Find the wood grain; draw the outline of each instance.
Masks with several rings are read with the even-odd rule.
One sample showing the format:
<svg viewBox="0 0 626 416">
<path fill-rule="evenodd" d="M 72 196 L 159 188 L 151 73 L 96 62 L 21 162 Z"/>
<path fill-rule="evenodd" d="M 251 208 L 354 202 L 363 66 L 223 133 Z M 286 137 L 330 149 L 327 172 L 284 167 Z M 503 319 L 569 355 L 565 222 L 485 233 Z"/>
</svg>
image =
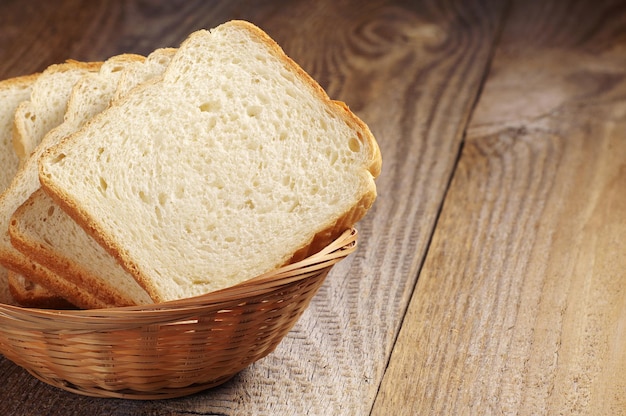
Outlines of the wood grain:
<svg viewBox="0 0 626 416">
<path fill-rule="evenodd" d="M 412 414 L 626 415 L 626 239 L 626 51 L 623 47 L 626 9 L 621 2 L 518 2 L 512 7 L 485 87 L 470 124 L 468 135 L 429 250 L 372 414 Z"/>
<path fill-rule="evenodd" d="M 374 401 L 455 164 L 465 126 L 478 95 L 501 20 L 503 5 L 497 1 L 356 1 L 284 2 L 122 1 L 94 2 L 83 0 L 65 0 L 57 4 L 44 1 L 7 1 L 0 4 L 0 76 L 4 78 L 40 70 L 64 59 L 101 60 L 120 52 L 146 53 L 156 47 L 175 46 L 190 32 L 201 27 L 211 27 L 231 18 L 249 19 L 264 29 L 336 99 L 345 101 L 369 124 L 380 143 L 384 161 L 383 172 L 378 183 L 380 199 L 360 226 L 360 251 L 335 268 L 303 317 L 276 351 L 219 388 L 190 397 L 162 402 L 138 402 L 99 400 L 67 394 L 32 380 L 27 373 L 4 360 L 0 361 L 2 378 L 13 383 L 0 391 L 0 414 L 169 414 L 355 414 L 368 414 Z"/>
</svg>

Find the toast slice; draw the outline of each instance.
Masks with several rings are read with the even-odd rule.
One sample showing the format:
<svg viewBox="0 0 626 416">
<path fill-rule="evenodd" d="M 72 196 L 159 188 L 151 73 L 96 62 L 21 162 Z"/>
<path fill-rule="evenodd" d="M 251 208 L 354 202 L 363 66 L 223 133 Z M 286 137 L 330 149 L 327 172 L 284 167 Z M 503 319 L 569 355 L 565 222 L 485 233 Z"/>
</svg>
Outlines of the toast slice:
<svg viewBox="0 0 626 416">
<path fill-rule="evenodd" d="M 39 76 L 39 73 L 0 81 L 0 194 L 10 185 L 18 169 L 19 159 L 13 147 L 13 122 L 15 111 L 20 103 L 29 99 L 33 85 Z M 19 287 L 18 297 L 11 297 L 9 271 L 0 265 L 0 303 L 11 304 L 20 303 L 19 294 L 25 294 L 30 299 L 36 300 L 38 294 L 51 294 L 40 286 L 33 285 L 31 293 L 26 286 Z"/>
<path fill-rule="evenodd" d="M 9 231 L 13 245 L 24 254 L 41 263 L 62 277 L 96 294 L 102 299 L 120 306 L 152 303 L 150 297 L 122 267 L 94 240 L 65 213 L 57 207 L 53 200 L 41 191 L 36 191 L 13 215 Z M 81 125 L 108 106 L 111 99 L 131 90 L 135 86 L 151 78 L 161 75 L 176 50 L 167 48 L 154 50 L 145 60 L 133 60 L 126 63 L 117 83 L 109 77 L 98 76 L 99 82 L 108 84 L 106 91 L 104 86 L 100 87 L 101 94 L 95 98 L 89 91 L 93 91 L 93 79 L 88 85 L 87 94 L 79 87 L 73 94 L 69 111 L 79 111 L 83 114 L 73 114 L 68 118 L 81 121 L 74 127 Z M 87 102 L 91 105 L 76 105 L 81 102 Z"/>
<path fill-rule="evenodd" d="M 31 107 L 30 116 L 36 120 L 45 119 L 58 121 L 58 117 L 52 117 L 49 113 L 58 113 L 59 108 L 63 109 L 65 118 L 60 125 L 55 126 L 47 133 L 40 129 L 36 131 L 37 135 L 44 134 L 44 138 L 35 148 L 31 157 L 25 160 L 8 189 L 0 198 L 0 262 L 13 271 L 22 275 L 28 280 L 48 288 L 55 293 L 60 294 L 73 304 L 82 308 L 98 308 L 116 306 L 116 300 L 104 297 L 99 293 L 92 291 L 62 277 L 47 267 L 18 251 L 12 244 L 9 232 L 10 221 L 13 214 L 28 197 L 40 187 L 37 172 L 37 156 L 51 145 L 56 143 L 66 134 L 75 130 L 77 124 L 85 121 L 75 117 L 94 105 L 104 105 L 96 98 L 103 88 L 114 90 L 126 62 L 145 59 L 137 55 L 122 55 L 110 59 L 104 63 L 84 64 L 73 61 L 64 65 L 64 70 L 59 69 L 59 65 L 55 65 L 43 72 L 51 71 L 56 75 L 71 72 L 82 72 L 81 78 L 70 87 L 70 91 L 81 90 L 86 99 L 72 100 L 69 93 L 61 93 L 58 89 L 50 86 L 50 94 L 43 93 L 48 85 L 39 81 L 33 86 L 33 93 L 37 88 L 41 96 L 46 96 L 51 101 L 38 100 L 37 112 Z M 111 88 L 92 80 L 99 80 L 99 76 L 116 79 Z M 58 80 L 57 76 L 47 80 Z M 20 118 L 16 112 L 16 120 Z"/>
<path fill-rule="evenodd" d="M 156 302 L 194 296 L 236 284 L 318 250 L 365 215 L 377 196 L 374 178 L 381 172 L 380 150 L 368 127 L 343 104 L 331 100 L 317 83 L 283 53 L 279 46 L 258 28 L 247 22 L 232 21 L 209 31 L 196 31 L 182 44 L 161 79 L 144 84 L 94 118 L 85 127 L 46 152 L 40 159 L 40 180 L 45 191 L 104 246 L 132 274 Z"/>
</svg>

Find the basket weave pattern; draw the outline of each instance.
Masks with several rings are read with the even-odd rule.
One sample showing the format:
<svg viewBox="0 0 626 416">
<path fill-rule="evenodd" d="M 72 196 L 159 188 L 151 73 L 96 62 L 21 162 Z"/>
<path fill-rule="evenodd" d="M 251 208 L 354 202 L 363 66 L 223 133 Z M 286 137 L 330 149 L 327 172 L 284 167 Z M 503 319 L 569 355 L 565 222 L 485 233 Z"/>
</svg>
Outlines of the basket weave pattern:
<svg viewBox="0 0 626 416">
<path fill-rule="evenodd" d="M 347 231 L 322 251 L 301 261 L 228 288 L 201 296 L 153 305 L 95 310 L 65 311 L 29 309 L 0 304 L 0 352 L 44 382 L 69 391 L 90 396 L 141 399 L 158 399 L 184 396 L 221 384 L 252 363 L 272 352 L 297 321 L 321 285 L 332 266 L 355 250 L 357 233 L 353 228 Z"/>
</svg>

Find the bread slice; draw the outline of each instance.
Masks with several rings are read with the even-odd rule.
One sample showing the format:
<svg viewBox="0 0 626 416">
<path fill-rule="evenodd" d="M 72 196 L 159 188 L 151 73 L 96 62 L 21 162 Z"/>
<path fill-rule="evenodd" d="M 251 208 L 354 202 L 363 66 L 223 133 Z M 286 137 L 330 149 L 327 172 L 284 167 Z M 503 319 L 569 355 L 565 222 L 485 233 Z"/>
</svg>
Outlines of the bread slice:
<svg viewBox="0 0 626 416">
<path fill-rule="evenodd" d="M 233 21 L 212 30 L 193 33 L 183 44 L 160 80 L 144 84 L 91 120 L 85 127 L 48 151 L 40 158 L 40 178 L 43 188 L 130 271 L 156 302 L 193 296 L 236 284 L 321 248 L 363 216 L 376 198 L 375 178 L 381 169 L 380 151 L 368 127 L 341 103 L 335 102 L 261 30 L 247 22 Z"/>
<path fill-rule="evenodd" d="M 13 216 L 9 230 L 12 243 L 18 250 L 42 264 L 62 277 L 96 294 L 103 300 L 122 306 L 151 303 L 150 297 L 122 267 L 94 240 L 66 214 L 42 191 L 37 191 L 19 208 Z M 68 111 L 76 111 L 81 113 L 71 115 L 69 119 L 81 121 L 73 126 L 78 127 L 106 107 L 114 96 L 120 96 L 142 82 L 162 74 L 174 53 L 175 49 L 157 49 L 144 60 L 131 60 L 125 63 L 123 71 L 119 75 L 119 81 L 101 75 L 97 77 L 99 83 L 107 83 L 98 89 L 98 96 L 93 96 L 94 80 L 86 84 L 86 88 L 78 88 L 73 94 Z M 76 105 L 86 100 L 89 105 Z"/>
<path fill-rule="evenodd" d="M 13 147 L 16 155 L 22 165 L 27 159 L 35 145 L 39 143 L 47 130 L 61 122 L 65 109 L 63 105 L 50 105 L 50 103 L 67 103 L 67 95 L 73 84 L 78 78 L 88 72 L 97 70 L 101 63 L 82 63 L 74 61 L 69 61 L 63 64 L 54 65 L 46 69 L 42 74 L 38 74 L 34 79 L 27 96 L 23 97 L 10 114 Z M 59 297 L 46 289 L 23 278 L 7 280 L 12 293 L 19 303 L 44 307 L 51 304 L 51 300 Z M 39 305 L 38 300 L 42 301 Z"/>
<path fill-rule="evenodd" d="M 8 275 L 9 288 L 10 296 L 17 301 L 20 306 L 41 308 L 54 309 L 75 309 L 76 307 L 70 303 L 64 298 L 49 291 L 42 286 L 33 283 L 25 279 L 24 277 L 9 270 Z"/>
<path fill-rule="evenodd" d="M 38 264 L 55 273 L 53 286 L 63 281 L 76 285 L 78 289 L 85 292 L 102 302 L 108 307 L 117 306 L 126 306 L 151 303 L 151 298 L 123 268 L 101 246 L 73 221 L 40 189 L 33 194 L 17 211 L 11 223 L 10 230 L 11 239 L 14 246 Z M 71 293 L 65 296 L 73 300 L 75 299 Z M 38 231 L 35 236 L 32 231 Z M 19 221 L 14 220 L 17 215 Z"/>
<path fill-rule="evenodd" d="M 10 184 L 17 171 L 19 163 L 19 159 L 13 148 L 13 121 L 15 112 L 20 103 L 29 99 L 32 87 L 40 74 L 33 74 L 26 76 L 18 77 L 2 81 L 0 81 L 0 167 L 0 192 L 4 191 Z"/>
<path fill-rule="evenodd" d="M 34 74 L 25 76 L 8 79 L 0 82 L 0 194 L 9 186 L 18 169 L 19 159 L 13 148 L 13 122 L 15 110 L 21 102 L 29 99 L 32 87 L 40 74 Z M 9 272 L 6 268 L 0 266 L 0 303 L 13 304 L 17 301 L 19 302 L 20 298 L 15 299 L 10 293 Z M 29 288 L 22 286 L 19 293 L 27 294 L 28 298 L 36 300 L 36 294 L 50 293 L 40 286 L 35 285 L 31 287 L 35 292 L 29 292 Z"/>
<path fill-rule="evenodd" d="M 60 276 L 52 270 L 18 251 L 12 244 L 9 232 L 10 219 L 14 213 L 27 198 L 40 187 L 37 170 L 37 160 L 40 154 L 51 145 L 56 143 L 66 134 L 74 131 L 78 124 L 85 123 L 78 116 L 94 105 L 106 106 L 98 98 L 102 89 L 114 90 L 126 62 L 145 59 L 136 55 L 125 55 L 112 58 L 103 64 L 90 65 L 73 62 L 64 65 L 68 66 L 64 72 L 56 64 L 46 71 L 51 71 L 55 74 L 70 72 L 74 68 L 82 73 L 82 77 L 69 89 L 79 91 L 75 95 L 84 94 L 81 100 L 71 100 L 70 94 L 63 94 L 52 86 L 50 94 L 44 94 L 45 86 L 38 81 L 32 89 L 38 88 L 41 93 L 39 97 L 46 96 L 51 100 L 46 104 L 42 99 L 38 101 L 38 112 L 31 112 L 35 120 L 44 119 L 50 120 L 54 118 L 49 113 L 57 113 L 60 107 L 66 112 L 64 121 L 46 133 L 40 144 L 36 146 L 32 157 L 26 159 L 10 186 L 0 198 L 0 262 L 8 268 L 32 281 L 60 294 L 73 304 L 82 308 L 97 308 L 115 306 L 116 300 L 81 286 Z M 100 76 L 115 78 L 110 88 L 106 82 L 100 84 Z M 99 72 L 93 72 L 94 68 L 99 68 Z M 41 134 L 42 130 L 37 130 L 37 135 Z M 54 76 L 51 80 L 59 79 Z"/>
<path fill-rule="evenodd" d="M 162 75 L 168 65 L 176 52 L 176 48 L 161 48 L 155 50 L 149 54 L 144 62 L 139 62 L 131 63 L 120 76 L 114 96 L 114 101 L 124 97 L 134 88 L 148 80 Z"/>
<path fill-rule="evenodd" d="M 21 103 L 16 109 L 14 119 L 14 148 L 22 163 L 29 158 L 32 152 L 48 131 L 62 123 L 66 107 L 73 85 L 81 78 L 88 73 L 98 71 L 101 62 L 79 62 L 70 60 L 64 63 L 52 65 L 45 70 L 37 79 L 33 87 L 29 99 Z"/>
</svg>

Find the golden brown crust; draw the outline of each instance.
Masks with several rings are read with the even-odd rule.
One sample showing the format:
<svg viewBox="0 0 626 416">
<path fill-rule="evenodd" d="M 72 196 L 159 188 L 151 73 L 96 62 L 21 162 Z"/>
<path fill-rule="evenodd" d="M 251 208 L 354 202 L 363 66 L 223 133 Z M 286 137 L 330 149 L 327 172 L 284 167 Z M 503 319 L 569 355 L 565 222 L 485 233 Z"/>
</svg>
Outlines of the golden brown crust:
<svg viewBox="0 0 626 416">
<path fill-rule="evenodd" d="M 105 304 L 112 306 L 132 306 L 137 304 L 130 299 L 120 296 L 110 291 L 103 285 L 96 285 L 100 281 L 78 265 L 68 259 L 58 256 L 55 251 L 42 245 L 36 250 L 33 247 L 39 243 L 31 240 L 28 236 L 23 234 L 21 229 L 18 225 L 20 218 L 29 207 L 30 207 L 43 191 L 40 189 L 33 194 L 28 200 L 17 209 L 12 218 L 9 229 L 12 245 L 18 250 L 31 259 L 36 259 L 36 262 L 57 275 L 61 279 L 67 280 L 68 282 L 84 289 Z"/>
<path fill-rule="evenodd" d="M 55 293 L 62 293 L 64 297 L 76 306 L 87 309 L 92 308 L 100 308 L 114 306 L 101 301 L 91 294 L 85 291 L 73 284 L 62 279 L 50 270 L 42 265 L 25 256 L 17 256 L 0 247 L 0 251 L 3 266 L 12 272 L 23 276 L 28 280 L 33 282 Z"/>
<path fill-rule="evenodd" d="M 13 272 L 21 275 L 29 280 L 57 293 L 62 293 L 64 297 L 77 306 L 84 308 L 99 308 L 115 306 L 99 300 L 93 295 L 71 283 L 61 278 L 55 273 L 43 265 L 23 255 L 17 256 L 0 247 L 0 251 L 3 266 Z"/>
<path fill-rule="evenodd" d="M 40 286 L 35 288 L 25 286 L 29 284 L 25 279 L 17 277 L 19 276 L 12 271 L 8 271 L 8 284 L 11 295 L 16 302 L 22 306 L 27 307 L 50 309 L 76 309 L 76 307 L 62 297 Z"/>
<path fill-rule="evenodd" d="M 41 183 L 41 187 L 53 200 L 62 209 L 86 232 L 96 241 L 120 264 L 125 268 L 148 293 L 152 298 L 152 292 L 142 282 L 137 267 L 133 267 L 134 263 L 131 258 L 127 255 L 120 254 L 120 250 L 117 250 L 110 237 L 108 238 L 101 232 L 97 231 L 97 223 L 79 206 L 66 196 L 63 190 L 46 181 L 43 175 Z M 155 302 L 161 301 L 153 298 Z M 44 155 L 50 151 L 49 148 Z"/>
<path fill-rule="evenodd" d="M 25 268 L 23 264 L 18 264 L 14 263 L 5 265 L 11 272 L 22 275 L 28 280 L 41 286 L 52 292 L 62 294 L 64 298 L 80 308 L 88 309 L 97 308 L 104 308 L 114 306 L 101 301 L 92 295 L 73 284 L 62 279 L 43 266 L 34 262 L 29 263 L 30 269 Z"/>
<path fill-rule="evenodd" d="M 382 156 L 377 141 L 366 124 L 352 112 L 344 102 L 335 100 L 334 103 L 342 109 L 342 111 L 346 112 L 348 117 L 354 121 L 360 128 L 363 135 L 358 137 L 358 139 L 365 143 L 368 149 L 370 149 L 370 164 L 368 168 L 369 172 L 372 174 L 373 178 L 377 178 L 380 174 L 382 169 Z"/>
<path fill-rule="evenodd" d="M 67 59 L 64 63 L 58 64 L 54 64 L 50 67 L 57 70 L 64 71 L 80 68 L 86 70 L 90 72 L 96 72 L 99 70 L 103 63 L 102 61 L 84 62 L 71 59 Z"/>
<path fill-rule="evenodd" d="M 25 75 L 7 79 L 0 81 L 0 89 L 9 88 L 13 88 L 16 86 L 27 87 L 33 84 L 36 80 L 39 77 L 40 73 L 35 73 L 33 74 Z"/>
</svg>

